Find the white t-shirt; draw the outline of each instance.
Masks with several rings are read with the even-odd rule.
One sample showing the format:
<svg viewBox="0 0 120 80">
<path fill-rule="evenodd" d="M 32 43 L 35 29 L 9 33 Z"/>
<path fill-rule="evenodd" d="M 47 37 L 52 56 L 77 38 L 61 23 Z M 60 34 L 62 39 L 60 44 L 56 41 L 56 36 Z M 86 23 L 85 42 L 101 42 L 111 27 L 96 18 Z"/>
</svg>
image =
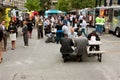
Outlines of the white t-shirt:
<svg viewBox="0 0 120 80">
<path fill-rule="evenodd" d="M 65 25 L 63 25 L 62 29 L 64 34 L 68 34 L 69 32 L 69 30 L 67 26 Z"/>
<path fill-rule="evenodd" d="M 96 37 L 95 36 L 91 36 L 91 41 L 96 41 Z"/>
<path fill-rule="evenodd" d="M 83 27 L 81 28 L 86 28 L 87 24 L 85 20 L 83 20 L 81 26 Z"/>
</svg>

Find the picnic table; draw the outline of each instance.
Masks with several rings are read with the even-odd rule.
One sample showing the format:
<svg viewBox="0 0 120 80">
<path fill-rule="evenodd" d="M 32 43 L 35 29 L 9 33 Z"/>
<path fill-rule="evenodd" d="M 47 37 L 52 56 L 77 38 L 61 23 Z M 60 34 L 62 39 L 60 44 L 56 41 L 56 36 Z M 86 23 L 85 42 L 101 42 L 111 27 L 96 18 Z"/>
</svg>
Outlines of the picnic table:
<svg viewBox="0 0 120 80">
<path fill-rule="evenodd" d="M 97 51 L 96 50 L 90 51 L 88 49 L 88 55 L 94 55 L 98 56 L 98 61 L 101 62 L 102 60 L 102 54 L 105 52 L 101 50 Z M 89 42 L 89 46 L 94 45 L 102 45 L 102 42 L 100 41 L 87 41 Z"/>
</svg>

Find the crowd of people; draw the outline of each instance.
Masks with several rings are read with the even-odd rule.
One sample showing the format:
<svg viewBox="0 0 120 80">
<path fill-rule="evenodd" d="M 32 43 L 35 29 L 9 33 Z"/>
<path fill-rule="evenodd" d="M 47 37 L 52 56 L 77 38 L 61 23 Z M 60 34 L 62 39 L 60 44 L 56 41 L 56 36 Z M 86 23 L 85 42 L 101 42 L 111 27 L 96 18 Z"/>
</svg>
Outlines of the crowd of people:
<svg viewBox="0 0 120 80">
<path fill-rule="evenodd" d="M 81 53 L 82 54 L 86 53 L 86 47 L 88 43 L 89 42 L 87 41 L 91 39 L 91 36 L 95 36 L 95 38 L 97 34 L 89 35 L 88 36 L 87 29 L 86 31 L 87 25 L 86 18 L 82 15 L 76 16 L 78 15 L 74 15 L 68 14 L 70 15 L 54 15 L 47 18 L 42 17 L 44 16 L 37 15 L 34 17 L 35 21 L 34 23 L 33 20 L 31 17 L 27 20 L 22 21 L 22 30 L 21 35 L 23 35 L 24 47 L 27 47 L 29 44 L 29 38 L 32 38 L 32 31 L 35 26 L 37 30 L 37 39 L 43 39 L 45 36 L 49 38 L 52 37 L 53 34 L 57 36 L 54 36 L 54 41 L 55 39 L 56 44 L 61 44 L 61 47 L 60 52 L 63 53 L 69 53 L 73 52 L 71 46 L 75 46 L 76 48 L 76 53 L 78 53 L 77 57 L 81 57 Z M 14 50 L 16 46 L 16 40 L 18 32 L 17 31 L 17 27 L 13 18 L 11 18 L 11 22 L 10 20 L 8 28 L 7 30 L 6 28 L 4 19 L 1 23 L 0 26 L 0 62 L 1 62 L 3 58 L 2 57 L 2 51 L 6 51 L 7 43 L 7 41 L 8 33 L 11 41 L 11 50 Z M 96 40 L 101 40 L 97 38 L 96 38 Z M 63 54 L 63 58 L 65 56 L 67 56 Z M 84 35 L 83 37 L 82 33 L 84 33 Z M 95 46 L 98 48 L 100 47 Z M 80 59 L 81 61 L 81 58 L 77 58 Z M 79 36 L 81 36 L 82 34 L 82 37 Z M 1 44 L 4 43 L 3 45 Z M 64 48 L 67 47 L 69 48 Z"/>
</svg>

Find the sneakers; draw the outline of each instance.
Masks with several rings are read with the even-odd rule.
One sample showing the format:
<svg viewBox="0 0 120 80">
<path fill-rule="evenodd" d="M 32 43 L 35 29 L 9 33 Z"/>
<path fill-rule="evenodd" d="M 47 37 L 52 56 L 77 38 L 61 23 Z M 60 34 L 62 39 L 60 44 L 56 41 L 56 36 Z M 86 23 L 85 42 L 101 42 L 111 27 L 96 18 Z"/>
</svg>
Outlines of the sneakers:
<svg viewBox="0 0 120 80">
<path fill-rule="evenodd" d="M 23 46 L 25 48 L 28 46 Z"/>
<path fill-rule="evenodd" d="M 3 60 L 3 58 L 1 58 L 0 65 Z"/>
<path fill-rule="evenodd" d="M 11 50 L 16 50 L 13 48 L 11 48 Z"/>
<path fill-rule="evenodd" d="M 29 46 L 23 46 L 25 48 Z"/>
<path fill-rule="evenodd" d="M 6 49 L 3 49 L 4 52 L 6 52 Z"/>
</svg>

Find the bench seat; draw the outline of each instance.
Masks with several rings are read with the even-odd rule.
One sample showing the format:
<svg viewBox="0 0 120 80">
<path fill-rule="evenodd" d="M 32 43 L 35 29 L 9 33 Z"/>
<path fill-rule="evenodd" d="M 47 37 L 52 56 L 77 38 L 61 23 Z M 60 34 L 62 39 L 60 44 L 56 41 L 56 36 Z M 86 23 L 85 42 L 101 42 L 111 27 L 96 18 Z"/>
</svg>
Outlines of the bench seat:
<svg viewBox="0 0 120 80">
<path fill-rule="evenodd" d="M 98 61 L 101 62 L 102 60 L 102 53 L 103 55 L 104 51 L 88 51 L 88 54 L 89 58 L 91 54 L 92 55 L 98 56 Z"/>
</svg>

